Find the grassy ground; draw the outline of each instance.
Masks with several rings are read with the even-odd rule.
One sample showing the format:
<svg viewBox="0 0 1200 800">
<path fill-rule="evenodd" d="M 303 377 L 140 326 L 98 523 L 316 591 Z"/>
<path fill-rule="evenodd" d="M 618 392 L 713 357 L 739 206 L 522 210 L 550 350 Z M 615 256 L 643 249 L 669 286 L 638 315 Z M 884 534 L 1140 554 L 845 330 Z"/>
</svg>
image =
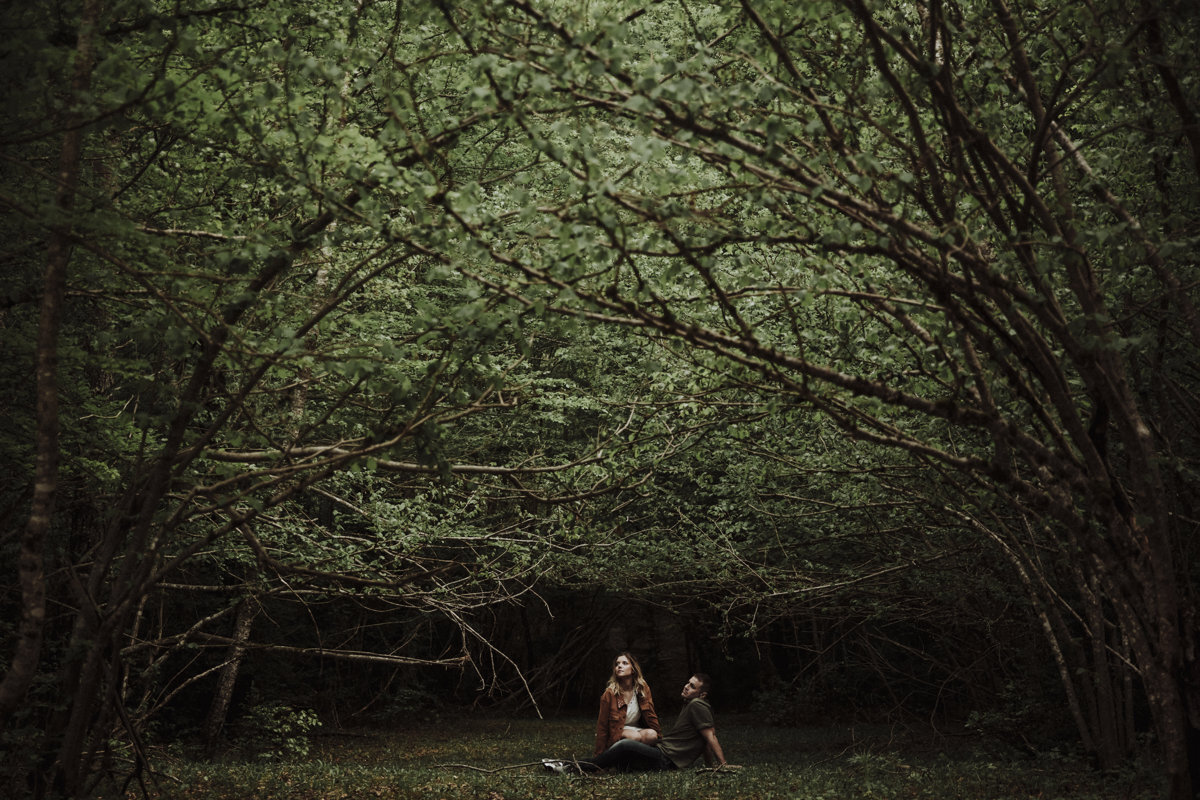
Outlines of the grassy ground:
<svg viewBox="0 0 1200 800">
<path fill-rule="evenodd" d="M 720 739 L 729 761 L 743 766 L 736 774 L 694 770 L 653 774 L 576 777 L 546 773 L 540 766 L 541 758 L 591 755 L 591 719 L 527 720 L 470 719 L 401 731 L 366 731 L 317 737 L 308 757 L 284 763 L 206 763 L 175 759 L 158 765 L 166 773 L 148 786 L 155 800 L 217 800 L 223 798 L 310 800 L 317 798 L 409 798 L 459 800 L 516 800 L 523 797 L 550 800 L 671 800 L 675 798 L 694 800 L 843 800 L 847 798 L 921 798 L 987 800 L 1030 798 L 1073 800 L 1149 800 L 1160 795 L 1158 788 L 1146 775 L 1101 776 L 1068 757 L 1021 758 L 980 749 L 978 741 L 943 738 L 879 727 L 784 729 L 751 725 L 747 719 L 718 719 Z M 141 796 L 130 789 L 125 797 Z"/>
</svg>

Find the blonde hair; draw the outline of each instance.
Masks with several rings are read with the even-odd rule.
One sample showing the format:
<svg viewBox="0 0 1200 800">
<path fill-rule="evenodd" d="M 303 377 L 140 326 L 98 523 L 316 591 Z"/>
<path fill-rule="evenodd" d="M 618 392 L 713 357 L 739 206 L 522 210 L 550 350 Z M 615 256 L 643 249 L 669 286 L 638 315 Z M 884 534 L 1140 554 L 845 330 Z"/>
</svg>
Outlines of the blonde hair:
<svg viewBox="0 0 1200 800">
<path fill-rule="evenodd" d="M 628 659 L 632 667 L 632 671 L 633 685 L 636 692 L 644 694 L 648 689 L 648 685 L 643 677 L 641 669 L 636 658 L 629 651 L 623 651 L 614 656 L 612 668 L 606 688 L 616 693 L 621 692 L 621 687 L 617 680 L 616 671 L 616 662 L 623 656 Z"/>
</svg>

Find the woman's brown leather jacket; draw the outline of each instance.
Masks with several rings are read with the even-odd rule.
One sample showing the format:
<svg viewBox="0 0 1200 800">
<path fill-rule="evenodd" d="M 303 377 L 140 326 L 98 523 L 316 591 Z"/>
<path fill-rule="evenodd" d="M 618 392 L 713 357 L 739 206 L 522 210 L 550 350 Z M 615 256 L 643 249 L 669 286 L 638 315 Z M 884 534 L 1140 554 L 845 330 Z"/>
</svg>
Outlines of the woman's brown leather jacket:
<svg viewBox="0 0 1200 800">
<path fill-rule="evenodd" d="M 598 755 L 621 738 L 622 730 L 626 726 L 627 704 L 618 694 L 607 687 L 601 697 L 598 718 L 595 742 L 594 755 Z M 641 714 L 640 726 L 653 729 L 661 735 L 661 729 L 649 687 L 647 686 L 636 693 Z"/>
</svg>

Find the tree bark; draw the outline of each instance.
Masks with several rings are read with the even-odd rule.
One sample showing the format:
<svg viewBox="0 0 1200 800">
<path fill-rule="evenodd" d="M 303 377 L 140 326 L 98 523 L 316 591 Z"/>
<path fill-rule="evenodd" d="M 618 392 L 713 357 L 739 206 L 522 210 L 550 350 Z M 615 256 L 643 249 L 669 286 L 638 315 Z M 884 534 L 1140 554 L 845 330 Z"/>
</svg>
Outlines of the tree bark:
<svg viewBox="0 0 1200 800">
<path fill-rule="evenodd" d="M 44 564 L 45 544 L 51 530 L 58 485 L 59 442 L 58 343 L 72 242 L 71 221 L 80 175 L 84 133 L 78 113 L 69 113 L 64 120 L 65 131 L 60 151 L 55 202 L 58 219 L 54 221 L 48 242 L 35 357 L 36 411 L 36 446 L 34 486 L 30 513 L 22 534 L 18 568 L 22 597 L 22 610 L 16 647 L 9 668 L 0 684 L 0 728 L 5 727 L 12 713 L 22 704 L 39 666 L 46 611 Z M 85 0 L 79 27 L 71 89 L 74 99 L 81 97 L 89 87 L 94 58 L 95 32 L 100 12 L 100 0 Z"/>
<path fill-rule="evenodd" d="M 233 635 L 234 643 L 229 648 L 228 660 L 221 672 L 217 689 L 215 693 L 204 725 L 203 736 L 206 749 L 210 757 L 215 751 L 216 745 L 225 722 L 231 702 L 235 683 L 246 652 L 246 644 L 249 640 L 254 620 L 257 614 L 257 603 L 248 597 L 242 599 L 238 606 Z"/>
</svg>

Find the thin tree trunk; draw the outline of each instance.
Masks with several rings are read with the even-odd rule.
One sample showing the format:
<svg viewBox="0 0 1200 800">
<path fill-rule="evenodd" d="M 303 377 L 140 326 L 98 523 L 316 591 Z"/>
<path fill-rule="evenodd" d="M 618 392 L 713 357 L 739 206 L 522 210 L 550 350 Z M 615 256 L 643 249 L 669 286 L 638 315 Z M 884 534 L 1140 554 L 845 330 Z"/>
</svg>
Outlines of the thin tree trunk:
<svg viewBox="0 0 1200 800">
<path fill-rule="evenodd" d="M 34 487 L 30 514 L 22 535 L 18 567 L 22 598 L 22 610 L 15 651 L 0 686 L 0 727 L 4 727 L 12 713 L 21 705 L 39 667 L 46 608 L 44 565 L 45 544 L 51 529 L 58 484 L 59 438 L 58 371 L 57 348 L 71 247 L 70 222 L 80 175 L 84 128 L 76 114 L 68 114 L 59 159 L 55 205 L 61 218 L 50 234 L 43 285 L 35 360 L 36 406 L 36 446 Z M 94 34 L 100 12 L 100 0 L 85 0 L 79 27 L 74 71 L 71 83 L 72 101 L 88 90 L 94 58 Z"/>
<path fill-rule="evenodd" d="M 238 605 L 233 635 L 234 643 L 230 646 L 228 660 L 221 672 L 217 689 L 215 693 L 204 725 L 203 734 L 206 750 L 210 756 L 214 753 L 221 731 L 224 726 L 230 705 L 237 677 L 246 652 L 246 647 L 258 609 L 257 603 L 248 597 L 242 599 Z"/>
<path fill-rule="evenodd" d="M 1091 659 L 1090 669 L 1093 688 L 1097 745 L 1096 754 L 1101 770 L 1116 769 L 1125 759 L 1127 748 L 1121 737 L 1121 728 L 1116 703 L 1119 696 L 1114 680 L 1115 674 L 1109 662 L 1108 639 L 1104 610 L 1095 580 L 1089 585 L 1082 586 L 1090 629 Z"/>
</svg>

